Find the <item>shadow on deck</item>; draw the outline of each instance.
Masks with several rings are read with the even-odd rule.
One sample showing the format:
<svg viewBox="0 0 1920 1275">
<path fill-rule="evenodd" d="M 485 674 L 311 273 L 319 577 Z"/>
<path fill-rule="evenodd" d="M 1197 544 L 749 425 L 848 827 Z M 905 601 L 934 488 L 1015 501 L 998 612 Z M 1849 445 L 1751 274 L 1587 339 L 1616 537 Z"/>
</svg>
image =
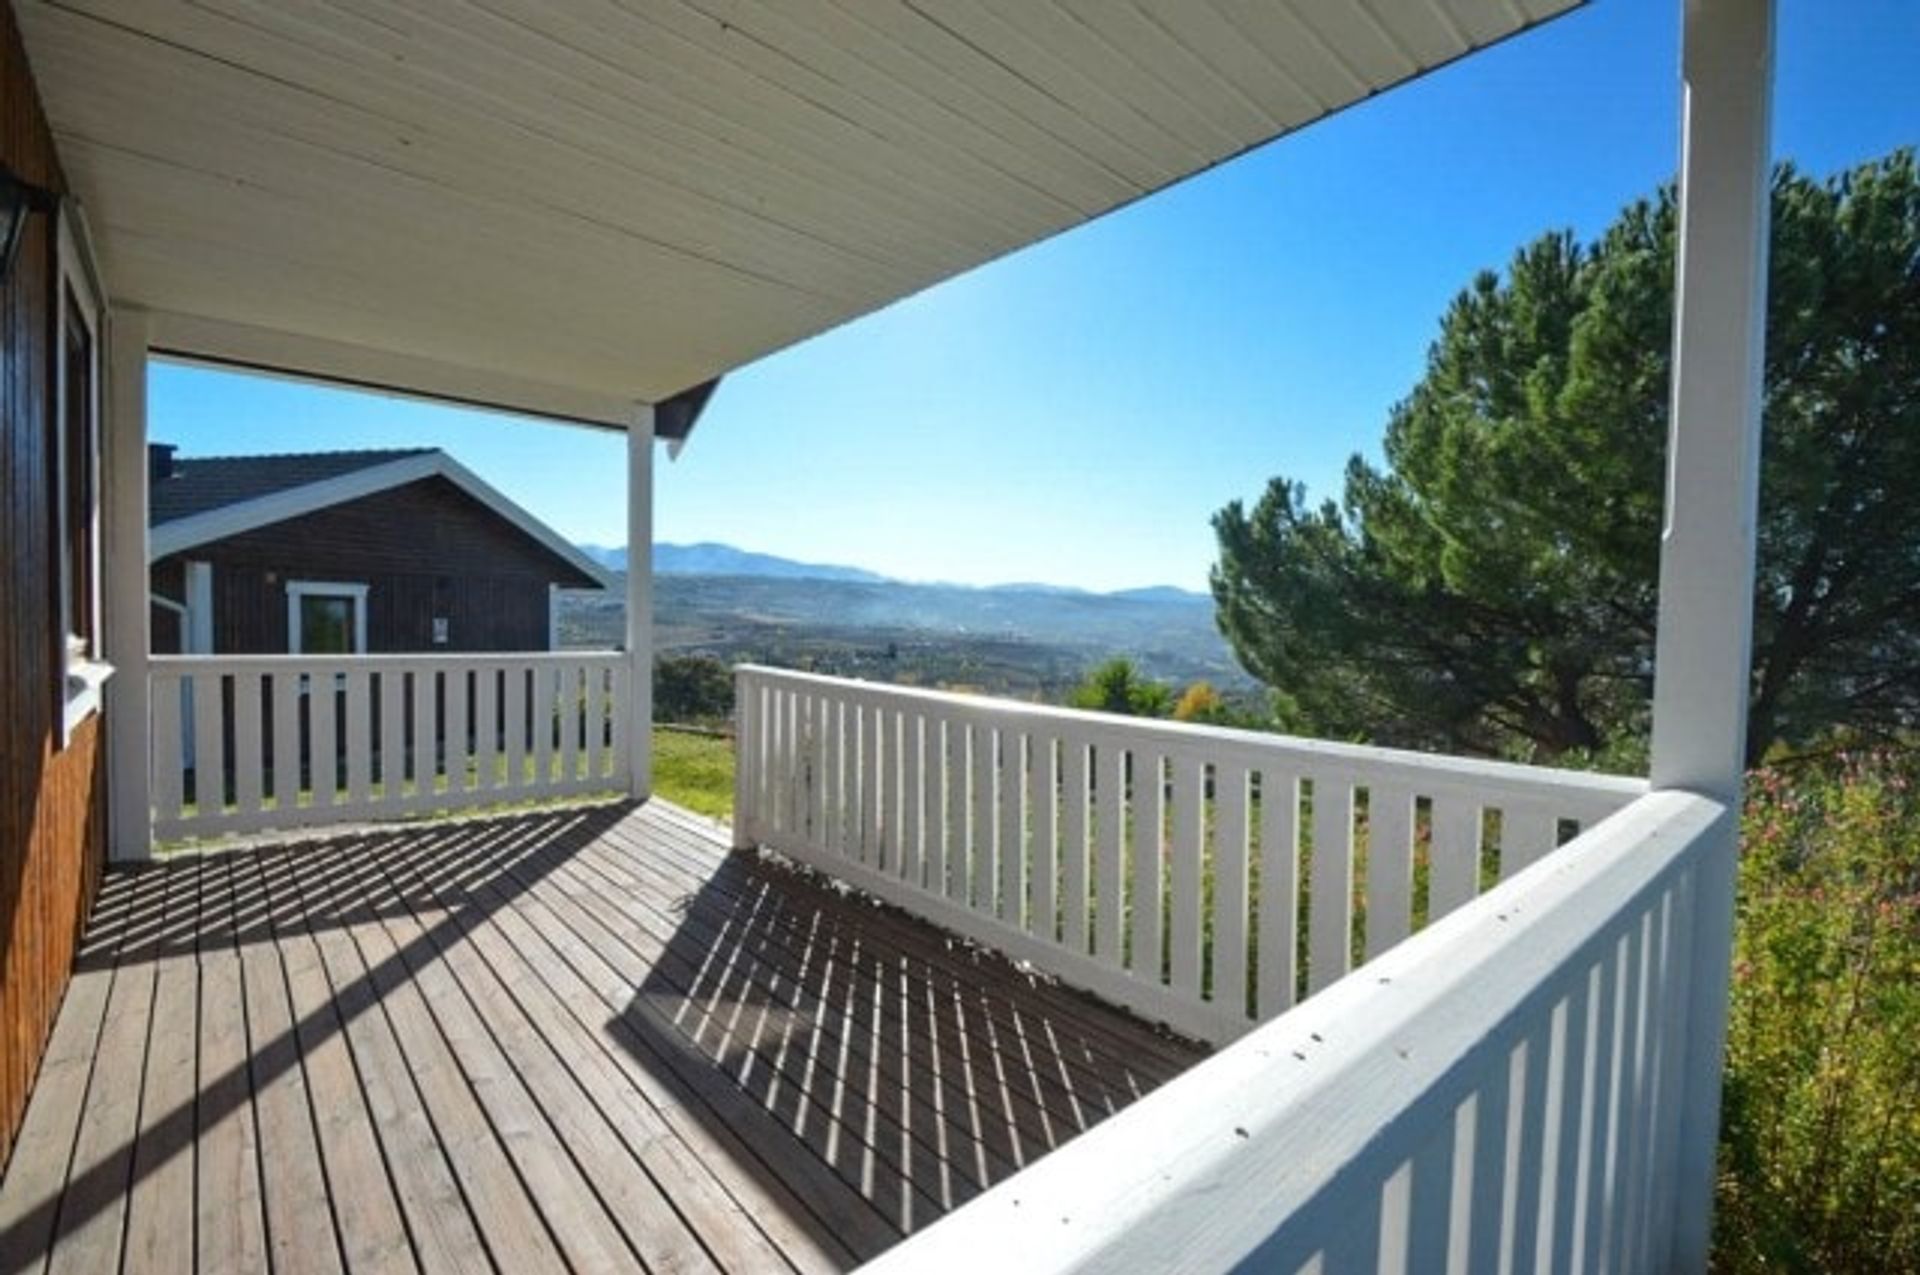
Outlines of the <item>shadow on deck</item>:
<svg viewBox="0 0 1920 1275">
<path fill-rule="evenodd" d="M 199 857 L 109 876 L 0 1192 L 0 1269 L 576 1269 L 838 1269 L 868 1258 L 1183 1069 L 1199 1052 L 912 919 L 755 856 L 730 854 L 712 825 L 659 801 L 353 834 Z"/>
</svg>

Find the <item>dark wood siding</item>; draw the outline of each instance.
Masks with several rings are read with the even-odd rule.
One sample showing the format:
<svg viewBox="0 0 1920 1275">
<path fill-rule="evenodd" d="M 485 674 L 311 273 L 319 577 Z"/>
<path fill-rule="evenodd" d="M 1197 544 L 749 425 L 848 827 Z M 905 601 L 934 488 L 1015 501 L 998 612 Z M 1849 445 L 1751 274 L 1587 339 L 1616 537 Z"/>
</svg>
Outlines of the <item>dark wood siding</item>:
<svg viewBox="0 0 1920 1275">
<path fill-rule="evenodd" d="M 50 217 L 33 216 L 13 273 L 0 290 L 0 760 L 0 1164 L 8 1157 L 52 1022 L 71 975 L 78 940 L 98 886 L 104 843 L 103 741 L 97 720 L 84 723 L 64 748 L 59 747 L 56 718 L 57 641 L 52 613 L 54 544 L 53 472 L 54 244 Z M 0 161 L 30 181 L 58 188 L 62 180 L 10 7 L 0 4 Z"/>
<path fill-rule="evenodd" d="M 370 652 L 545 650 L 548 639 L 548 592 L 551 582 L 574 588 L 589 581 L 444 478 L 431 478 L 204 545 L 154 564 L 155 590 L 182 598 L 180 561 L 189 558 L 213 563 L 216 654 L 280 653 L 288 650 L 287 584 L 293 580 L 368 584 L 367 638 Z M 437 614 L 449 620 L 448 642 L 439 646 L 432 641 L 432 620 Z M 155 650 L 164 649 L 156 625 Z"/>
</svg>

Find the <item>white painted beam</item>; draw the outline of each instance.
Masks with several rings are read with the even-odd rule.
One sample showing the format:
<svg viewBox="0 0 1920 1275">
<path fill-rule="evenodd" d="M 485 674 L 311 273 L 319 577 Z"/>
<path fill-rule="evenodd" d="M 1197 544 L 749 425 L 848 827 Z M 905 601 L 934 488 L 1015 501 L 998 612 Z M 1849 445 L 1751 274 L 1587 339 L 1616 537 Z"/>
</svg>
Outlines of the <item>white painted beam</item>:
<svg viewBox="0 0 1920 1275">
<path fill-rule="evenodd" d="M 624 427 L 631 416 L 631 401 L 614 396 L 558 386 L 495 369 L 456 364 L 390 350 L 180 312 L 160 311 L 150 314 L 151 346 L 156 352 L 188 362 L 206 362 L 329 387 L 347 386 L 391 395 L 605 427 Z"/>
<path fill-rule="evenodd" d="M 1769 195 L 1771 69 L 1774 10 L 1772 0 L 1685 0 L 1682 69 L 1684 88 L 1668 483 L 1662 552 L 1651 767 L 1653 788 L 1695 791 L 1739 809 L 1745 756 L 1760 459 Z M 1729 819 L 1697 870 L 1691 942 L 1691 973 L 1671 1270 L 1705 1271 L 1709 1252 L 1733 920 L 1737 819 Z"/>
<path fill-rule="evenodd" d="M 651 731 L 652 722 L 653 616 L 652 587 L 654 407 L 642 404 L 634 414 L 628 429 L 628 498 L 626 600 L 626 646 L 631 662 L 629 792 L 638 801 L 650 796 L 652 768 Z"/>
<path fill-rule="evenodd" d="M 107 768 L 109 802 L 108 855 L 115 861 L 145 860 L 151 853 L 151 775 L 149 761 L 149 681 L 150 627 L 148 559 L 146 549 L 148 514 L 147 405 L 148 317 L 139 310 L 115 309 L 109 319 L 104 453 L 106 489 L 104 592 L 104 633 L 106 657 L 117 671 L 106 686 Z"/>
</svg>

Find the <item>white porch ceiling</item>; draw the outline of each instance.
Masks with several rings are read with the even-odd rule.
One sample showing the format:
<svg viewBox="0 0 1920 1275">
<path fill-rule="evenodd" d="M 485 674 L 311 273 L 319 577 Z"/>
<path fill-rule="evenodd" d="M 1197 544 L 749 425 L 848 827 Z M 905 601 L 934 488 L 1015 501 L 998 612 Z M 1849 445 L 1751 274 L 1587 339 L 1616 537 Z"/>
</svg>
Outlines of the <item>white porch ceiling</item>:
<svg viewBox="0 0 1920 1275">
<path fill-rule="evenodd" d="M 70 180 L 81 195 L 114 299 L 172 315 L 189 351 L 365 380 L 428 392 L 618 421 L 621 403 L 658 400 L 1129 201 L 1575 5 L 1579 0 L 973 0 L 344 0 L 326 5 L 275 0 L 21 0 L 15 5 Z"/>
</svg>

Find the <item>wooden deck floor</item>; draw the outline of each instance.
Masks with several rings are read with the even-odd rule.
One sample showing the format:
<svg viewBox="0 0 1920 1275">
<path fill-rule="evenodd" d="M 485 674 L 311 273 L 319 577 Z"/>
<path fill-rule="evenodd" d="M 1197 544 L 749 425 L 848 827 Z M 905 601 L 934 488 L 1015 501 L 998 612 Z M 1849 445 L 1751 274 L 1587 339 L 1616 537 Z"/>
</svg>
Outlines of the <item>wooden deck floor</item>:
<svg viewBox="0 0 1920 1275">
<path fill-rule="evenodd" d="M 110 875 L 0 1191 L 0 1270 L 539 1270 L 836 1270 L 866 1259 L 1184 1068 L 1199 1052 L 908 919 L 749 856 L 729 855 L 710 825 L 660 802 L 384 831 L 239 851 Z"/>
</svg>

